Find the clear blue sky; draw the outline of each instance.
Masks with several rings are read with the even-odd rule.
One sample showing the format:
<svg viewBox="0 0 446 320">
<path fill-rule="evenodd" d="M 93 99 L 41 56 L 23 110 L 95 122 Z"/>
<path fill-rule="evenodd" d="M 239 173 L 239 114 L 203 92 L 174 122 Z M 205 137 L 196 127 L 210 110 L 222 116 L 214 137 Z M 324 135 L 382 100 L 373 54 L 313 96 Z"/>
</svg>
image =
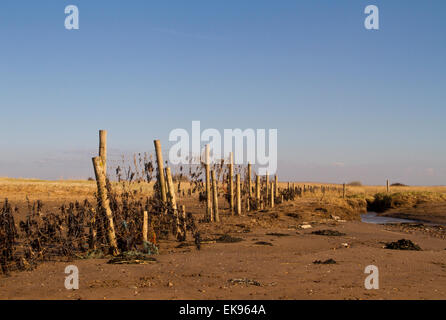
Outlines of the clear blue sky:
<svg viewBox="0 0 446 320">
<path fill-rule="evenodd" d="M 153 139 L 158 138 L 167 143 L 169 132 L 175 128 L 190 128 L 192 120 L 200 120 L 203 128 L 277 128 L 279 144 L 279 176 L 284 179 L 338 182 L 357 180 L 371 184 L 383 184 L 387 178 L 410 184 L 446 184 L 446 2 L 439 0 L 416 1 L 398 0 L 228 1 L 101 1 L 43 0 L 39 1 L 1 0 L 0 5 L 0 106 L 1 110 L 0 141 L 0 176 L 48 178 L 85 178 L 92 175 L 91 156 L 97 153 L 97 130 L 109 130 L 109 147 L 113 153 L 153 150 Z M 364 28 L 364 8 L 371 3 L 380 8 L 380 31 L 369 31 Z M 65 5 L 76 4 L 80 12 L 80 30 L 64 30 Z"/>
</svg>

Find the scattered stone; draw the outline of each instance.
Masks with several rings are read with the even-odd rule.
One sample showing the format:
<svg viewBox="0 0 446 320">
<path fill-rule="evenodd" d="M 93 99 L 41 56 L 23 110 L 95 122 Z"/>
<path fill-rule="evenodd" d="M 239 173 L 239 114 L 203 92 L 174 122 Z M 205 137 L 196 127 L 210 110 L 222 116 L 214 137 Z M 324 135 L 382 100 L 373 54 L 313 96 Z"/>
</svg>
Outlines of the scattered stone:
<svg viewBox="0 0 446 320">
<path fill-rule="evenodd" d="M 318 260 L 313 261 L 313 264 L 336 264 L 337 262 L 333 259 L 330 258 L 330 259 L 324 261 Z"/>
<path fill-rule="evenodd" d="M 286 215 L 290 217 L 298 219 L 300 217 L 299 214 L 295 213 L 287 213 Z"/>
<path fill-rule="evenodd" d="M 335 230 L 331 230 L 327 229 L 328 230 L 321 230 L 313 231 L 312 234 L 327 236 L 342 236 L 346 235 L 345 233 L 341 233 L 341 232 Z"/>
<path fill-rule="evenodd" d="M 255 242 L 255 244 L 260 245 L 274 246 L 273 245 L 273 244 L 269 242 L 261 241 L 257 241 L 259 242 Z"/>
<path fill-rule="evenodd" d="M 272 236 L 281 237 L 290 236 L 289 234 L 277 233 L 268 233 L 265 235 Z"/>
<path fill-rule="evenodd" d="M 243 284 L 248 285 L 261 286 L 261 283 L 255 280 L 253 280 L 244 278 L 242 279 L 229 279 L 228 282 L 234 285 L 237 284 Z"/>
<path fill-rule="evenodd" d="M 242 240 L 244 239 L 240 238 L 233 237 L 227 234 L 225 234 L 216 239 L 217 242 L 220 243 L 232 243 L 239 242 L 244 241 Z"/>
<path fill-rule="evenodd" d="M 329 211 L 325 208 L 319 207 L 320 208 L 316 208 L 315 211 L 317 211 L 326 213 Z"/>
<path fill-rule="evenodd" d="M 128 252 L 124 252 L 113 258 L 108 261 L 107 264 L 145 264 L 157 262 L 157 260 L 151 256 L 150 255 L 134 251 L 130 251 Z"/>
<path fill-rule="evenodd" d="M 312 226 L 308 224 L 307 224 L 300 225 L 300 228 L 303 229 L 307 229 L 312 228 Z"/>
<path fill-rule="evenodd" d="M 412 242 L 412 241 L 404 239 L 401 239 L 395 242 L 391 242 L 387 243 L 385 247 L 386 249 L 401 250 L 408 250 L 421 251 L 422 249 L 417 245 Z"/>
</svg>

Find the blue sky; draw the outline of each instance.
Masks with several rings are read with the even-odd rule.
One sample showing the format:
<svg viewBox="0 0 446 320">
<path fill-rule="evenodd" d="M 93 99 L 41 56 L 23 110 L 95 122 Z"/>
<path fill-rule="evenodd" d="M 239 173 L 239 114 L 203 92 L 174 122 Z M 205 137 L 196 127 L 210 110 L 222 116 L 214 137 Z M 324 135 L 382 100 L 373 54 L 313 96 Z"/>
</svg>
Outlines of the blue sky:
<svg viewBox="0 0 446 320">
<path fill-rule="evenodd" d="M 3 0 L 0 4 L 0 106 L 1 110 L 0 143 L 0 176 L 47 178 L 85 178 L 92 175 L 91 157 L 97 153 L 97 130 L 109 130 L 109 147 L 116 156 L 122 153 L 152 151 L 155 137 L 167 144 L 169 132 L 176 128 L 190 129 L 192 120 L 200 120 L 202 128 L 278 128 L 279 176 L 284 180 L 297 180 L 339 182 L 357 180 L 370 184 L 383 184 L 387 178 L 409 184 L 446 184 L 445 118 L 446 82 L 446 3 L 442 1 L 313 0 L 297 1 L 78 1 L 45 0 L 39 1 Z M 371 31 L 364 28 L 364 8 L 372 3 L 380 8 L 380 30 Z M 80 12 L 80 30 L 64 29 L 64 7 L 71 4 L 77 5 Z"/>
</svg>

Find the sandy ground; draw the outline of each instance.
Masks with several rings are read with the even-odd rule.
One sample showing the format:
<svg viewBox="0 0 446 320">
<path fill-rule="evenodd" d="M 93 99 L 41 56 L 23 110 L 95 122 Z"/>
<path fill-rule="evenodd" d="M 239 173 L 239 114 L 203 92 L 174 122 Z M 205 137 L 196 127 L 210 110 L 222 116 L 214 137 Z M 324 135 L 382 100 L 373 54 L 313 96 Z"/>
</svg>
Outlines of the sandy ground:
<svg viewBox="0 0 446 320">
<path fill-rule="evenodd" d="M 405 230 L 399 226 L 387 226 L 367 224 L 355 221 L 341 222 L 330 221 L 320 222 L 313 221 L 311 229 L 299 229 L 295 219 L 286 215 L 294 206 L 284 206 L 263 214 L 258 220 L 268 220 L 270 215 L 279 214 L 278 218 L 273 218 L 269 228 L 264 228 L 253 222 L 254 216 L 224 218 L 223 226 L 211 226 L 205 231 L 208 238 L 217 237 L 228 230 L 233 237 L 241 237 L 243 241 L 235 243 L 212 243 L 203 245 L 199 251 L 190 241 L 191 246 L 177 249 L 178 242 L 165 241 L 161 244 L 162 252 L 156 256 L 157 262 L 145 265 L 109 265 L 106 260 L 78 260 L 70 262 L 49 262 L 41 264 L 35 271 L 14 273 L 9 277 L 0 277 L 0 298 L 5 299 L 444 299 L 446 295 L 446 241 L 443 234 L 436 232 L 434 236 L 423 230 Z M 65 275 L 64 268 L 72 263 L 79 268 L 80 289 L 73 291 L 64 288 Z M 406 251 L 383 249 L 384 243 L 407 238 L 418 244 L 424 251 Z M 379 290 L 367 290 L 364 286 L 365 275 L 364 270 L 367 265 L 376 265 L 379 271 Z M 338 230 L 346 236 L 327 236 L 313 235 L 312 231 L 322 229 Z M 230 283 L 230 279 L 245 279 L 257 281 L 259 285 Z M 332 258 L 338 263 L 330 265 L 315 265 L 314 260 L 324 260 Z M 281 233 L 287 236 L 268 235 L 266 233 Z M 258 245 L 259 240 L 273 245 Z"/>
<path fill-rule="evenodd" d="M 212 240 L 197 250 L 190 233 L 185 246 L 178 248 L 178 241 L 163 239 L 160 243 L 160 254 L 155 256 L 156 262 L 143 265 L 119 265 L 107 264 L 108 259 L 94 259 L 41 263 L 34 271 L 14 272 L 9 276 L 0 275 L 0 299 L 442 299 L 446 298 L 446 228 L 420 225 L 376 225 L 359 222 L 359 212 L 365 209 L 355 197 L 343 200 L 337 192 L 331 195 L 311 194 L 260 212 L 252 212 L 240 217 L 230 217 L 225 209 L 221 210 L 222 222 L 218 224 L 199 223 L 203 239 L 213 240 L 224 234 L 243 239 L 239 243 L 218 243 Z M 54 182 L 0 179 L 0 194 L 22 208 L 26 207 L 26 198 L 43 200 L 46 209 L 56 211 L 63 202 L 92 198 L 96 186 L 94 182 L 78 181 Z M 423 203 L 403 212 L 390 211 L 385 214 L 406 218 L 446 221 L 446 208 L 444 203 Z M 65 289 L 65 268 L 69 265 L 75 265 L 79 268 L 80 288 L 74 291 Z M 421 247 L 423 251 L 405 251 L 384 249 L 385 242 L 409 239 Z M 379 290 L 367 290 L 363 284 L 367 276 L 363 270 L 369 265 L 377 266 L 379 271 Z M 197 201 L 179 197 L 179 203 L 186 203 L 187 210 L 199 218 L 205 210 Z M 382 187 L 348 188 L 348 194 L 369 194 L 382 191 Z M 313 230 L 336 230 L 346 234 L 342 236 L 324 236 L 312 234 Z M 335 259 L 336 264 L 313 264 L 315 260 Z M 427 191 L 444 192 L 444 187 L 426 188 Z M 301 229 L 304 224 L 312 225 L 310 229 Z M 241 284 L 232 280 L 249 280 Z M 221 207 L 226 203 L 220 198 Z"/>
</svg>

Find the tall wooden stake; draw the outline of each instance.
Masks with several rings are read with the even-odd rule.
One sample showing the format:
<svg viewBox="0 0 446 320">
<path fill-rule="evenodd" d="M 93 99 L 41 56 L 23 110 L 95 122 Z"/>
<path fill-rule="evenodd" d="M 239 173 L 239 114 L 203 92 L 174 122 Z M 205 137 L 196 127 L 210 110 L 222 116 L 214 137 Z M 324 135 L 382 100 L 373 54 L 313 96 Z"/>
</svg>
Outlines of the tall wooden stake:
<svg viewBox="0 0 446 320">
<path fill-rule="evenodd" d="M 176 224 L 176 234 L 177 236 L 181 234 L 181 230 L 178 212 L 176 200 L 175 189 L 173 182 L 171 171 L 170 167 L 166 167 L 166 173 L 168 188 L 169 197 L 168 198 L 174 213 Z"/>
<path fill-rule="evenodd" d="M 157 160 L 158 170 L 158 181 L 160 189 L 161 195 L 161 199 L 164 204 L 166 204 L 167 200 L 166 187 L 166 183 L 164 173 L 164 166 L 162 153 L 161 144 L 160 140 L 155 140 L 154 142 Z"/>
<path fill-rule="evenodd" d="M 278 196 L 279 193 L 278 188 L 278 177 L 279 176 L 275 175 L 275 186 L 274 184 L 275 188 L 275 196 Z"/>
<path fill-rule="evenodd" d="M 261 194 L 260 189 L 260 176 L 258 175 L 256 175 L 256 193 L 257 209 L 261 208 L 260 207 Z"/>
<path fill-rule="evenodd" d="M 115 232 L 112 211 L 111 212 L 109 201 L 106 190 L 106 178 L 104 173 L 103 164 L 100 156 L 92 158 L 97 184 L 98 193 L 98 197 L 100 202 L 100 206 L 105 214 L 108 221 L 107 232 L 108 240 L 112 254 L 117 256 L 119 253 Z"/>
<path fill-rule="evenodd" d="M 231 151 L 230 155 L 229 174 L 229 185 L 230 203 L 230 207 L 231 215 L 235 214 L 234 213 L 234 197 L 233 174 L 233 154 Z"/>
<path fill-rule="evenodd" d="M 240 178 L 240 174 L 236 174 L 236 213 L 237 215 L 241 215 L 241 193 Z"/>
<path fill-rule="evenodd" d="M 248 196 L 249 198 L 252 197 L 252 185 L 251 168 L 251 163 L 248 163 L 247 175 L 248 183 Z"/>
<path fill-rule="evenodd" d="M 347 184 L 343 183 L 343 199 L 345 199 L 346 193 L 346 185 Z"/>
<path fill-rule="evenodd" d="M 210 146 L 208 143 L 205 148 L 205 171 L 206 187 L 206 199 L 207 203 L 206 210 L 206 215 L 205 220 L 208 221 L 213 221 L 212 207 L 211 198 L 211 192 L 210 171 Z"/>
<path fill-rule="evenodd" d="M 212 187 L 213 203 L 213 207 L 214 221 L 216 222 L 220 222 L 218 207 L 218 193 L 216 177 L 215 170 L 213 170 L 211 171 L 212 183 Z"/>
<path fill-rule="evenodd" d="M 265 205 L 268 206 L 269 198 L 269 174 L 267 170 L 266 175 L 265 196 Z"/>
<path fill-rule="evenodd" d="M 390 191 L 390 183 L 388 178 L 386 181 L 386 190 L 388 194 Z"/>
<path fill-rule="evenodd" d="M 99 133 L 99 156 L 101 159 L 103 163 L 103 168 L 105 176 L 107 175 L 107 131 L 105 130 L 100 130 Z"/>
<path fill-rule="evenodd" d="M 143 213 L 143 228 L 142 233 L 143 237 L 143 241 L 147 242 L 148 240 L 148 213 L 149 212 L 145 211 Z"/>
<path fill-rule="evenodd" d="M 271 182 L 271 197 L 270 202 L 271 208 L 274 208 L 274 197 L 275 195 L 274 184 L 275 183 Z"/>
</svg>

